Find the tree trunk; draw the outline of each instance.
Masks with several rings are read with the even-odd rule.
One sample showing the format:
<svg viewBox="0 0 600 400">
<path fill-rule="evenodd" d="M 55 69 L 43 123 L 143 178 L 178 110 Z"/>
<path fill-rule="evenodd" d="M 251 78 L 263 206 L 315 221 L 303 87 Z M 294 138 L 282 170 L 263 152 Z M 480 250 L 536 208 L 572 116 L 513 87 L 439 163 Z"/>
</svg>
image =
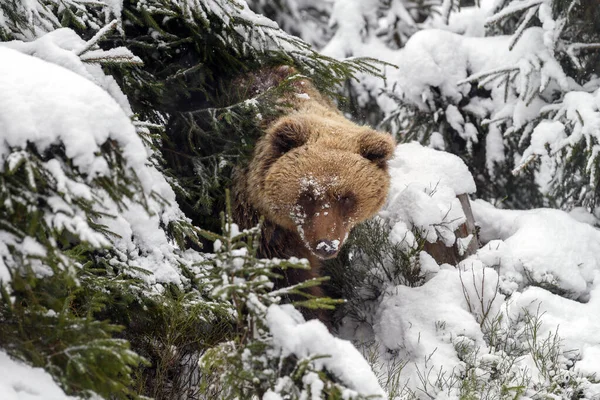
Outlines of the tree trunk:
<svg viewBox="0 0 600 400">
<path fill-rule="evenodd" d="M 424 250 L 432 256 L 438 264 L 448 263 L 446 264 L 456 265 L 462 260 L 475 253 L 480 246 L 476 231 L 474 218 L 470 204 L 469 198 L 467 194 L 462 194 L 457 196 L 461 204 L 464 213 L 466 217 L 466 222 L 461 225 L 455 232 L 457 240 L 452 247 L 448 247 L 440 240 L 434 243 L 425 242 Z M 469 236 L 472 235 L 471 241 L 467 242 L 459 240 Z"/>
</svg>

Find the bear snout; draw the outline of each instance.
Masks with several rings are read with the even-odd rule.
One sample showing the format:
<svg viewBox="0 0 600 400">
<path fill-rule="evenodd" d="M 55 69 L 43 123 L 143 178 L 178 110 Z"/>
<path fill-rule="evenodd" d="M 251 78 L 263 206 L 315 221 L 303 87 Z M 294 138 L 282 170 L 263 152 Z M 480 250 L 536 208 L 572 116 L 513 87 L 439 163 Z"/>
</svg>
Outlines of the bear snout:
<svg viewBox="0 0 600 400">
<path fill-rule="evenodd" d="M 337 240 L 332 240 L 322 239 L 324 240 L 319 240 L 317 244 L 314 249 L 314 254 L 323 259 L 334 258 L 337 254 L 339 250 L 340 245 L 340 241 L 336 239 Z"/>
<path fill-rule="evenodd" d="M 307 248 L 320 259 L 329 259 L 337 256 L 347 235 L 348 231 L 351 227 L 348 220 L 338 205 L 328 201 L 318 202 L 314 201 L 304 207 L 300 207 L 303 217 L 300 223 L 297 227 L 299 233 Z"/>
</svg>

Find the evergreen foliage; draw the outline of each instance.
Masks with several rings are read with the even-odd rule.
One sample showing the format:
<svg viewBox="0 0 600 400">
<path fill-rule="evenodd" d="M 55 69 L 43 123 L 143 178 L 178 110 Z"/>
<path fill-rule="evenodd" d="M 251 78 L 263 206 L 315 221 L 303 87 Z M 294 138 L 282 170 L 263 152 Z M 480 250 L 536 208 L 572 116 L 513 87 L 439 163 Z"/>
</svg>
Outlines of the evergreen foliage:
<svg viewBox="0 0 600 400">
<path fill-rule="evenodd" d="M 332 7 L 334 2 L 330 0 L 306 0 L 302 1 L 288 0 L 277 0 L 273 1 L 263 0 L 253 0 L 248 2 L 249 6 L 255 13 L 263 15 L 277 23 L 281 29 L 290 34 L 299 37 L 308 43 L 318 48 L 322 48 L 331 37 L 331 31 L 328 26 Z"/>
<path fill-rule="evenodd" d="M 219 229 L 218 213 L 224 208 L 223 187 L 228 187 L 234 166 L 243 165 L 261 132 L 261 125 L 281 109 L 275 103 L 278 91 L 285 90 L 285 86 L 266 94 L 261 90 L 258 94 L 249 92 L 250 82 L 244 82 L 245 76 L 263 67 L 275 65 L 291 65 L 302 75 L 309 76 L 321 91 L 335 96 L 337 86 L 359 72 L 376 73 L 375 60 L 359 59 L 340 61 L 319 54 L 306 42 L 279 29 L 273 21 L 253 13 L 244 1 L 232 0 L 191 3 L 186 1 L 162 0 L 126 2 L 123 7 L 123 36 L 118 31 L 108 44 L 124 45 L 143 61 L 143 66 L 130 69 L 111 70 L 126 95 L 130 98 L 134 112 L 144 119 L 166 127 L 165 134 L 155 144 L 160 147 L 166 174 L 171 176 L 178 195 L 178 203 L 195 224 L 214 231 Z M 258 114 L 262 119 L 254 118 Z"/>
<path fill-rule="evenodd" d="M 238 344 L 238 356 L 263 349 L 270 342 L 263 311 L 247 308 L 248 296 L 254 296 L 266 306 L 317 282 L 310 282 L 285 290 L 264 292 L 273 268 L 285 267 L 287 262 L 259 261 L 249 253 L 242 269 L 236 272 L 250 283 L 240 291 L 215 292 L 225 276 L 238 279 L 229 268 L 239 257 L 223 235 L 227 251 L 214 256 L 198 252 L 204 240 L 218 237 L 206 232 L 219 224 L 212 216 L 225 207 L 224 192 L 234 166 L 243 164 L 262 128 L 257 112 L 266 120 L 282 110 L 274 104 L 286 84 L 256 95 L 238 84 L 244 75 L 263 66 L 286 64 L 309 76 L 324 92 L 334 93 L 335 87 L 358 72 L 375 72 L 372 61 L 357 59 L 342 62 L 318 54 L 307 43 L 280 30 L 274 22 L 253 13 L 244 2 L 233 0 L 196 2 L 157 0 L 90 4 L 73 1 L 58 2 L 41 0 L 26 3 L 5 1 L 0 6 L 0 37 L 22 50 L 36 56 L 36 40 L 43 37 L 58 52 L 45 55 L 46 61 L 67 60 L 66 66 L 94 80 L 112 95 L 129 115 L 150 156 L 146 167 L 166 174 L 189 221 L 172 200 L 157 192 L 148 192 L 128 164 L 119 143 L 108 139 L 100 150 L 111 174 L 90 179 L 74 164 L 62 142 L 42 151 L 32 142 L 25 148 L 13 148 L 0 173 L 3 206 L 0 210 L 1 254 L 11 276 L 1 282 L 0 348 L 31 365 L 45 367 L 68 394 L 86 397 L 97 395 L 107 398 L 196 398 L 210 395 L 201 386 L 214 376 L 215 369 L 202 376 L 198 370 L 198 359 L 210 348 L 227 339 Z M 313 361 L 275 354 L 266 362 L 274 368 L 281 362 L 286 368 L 257 386 L 250 380 L 239 394 L 262 393 L 293 371 L 295 379 L 286 389 L 298 396 L 307 391 L 303 378 L 313 374 L 323 381 L 330 398 L 339 398 L 344 387 Z M 172 247 L 165 261 L 157 260 L 134 231 L 131 239 L 111 230 L 128 212 L 158 219 L 161 232 Z M 179 283 L 158 281 L 147 268 L 153 262 L 167 262 L 177 273 Z M 242 358 L 230 359 L 221 352 L 221 343 L 202 359 L 212 365 L 236 365 Z M 331 308 L 336 301 L 306 297 L 297 306 Z M 116 243 L 130 239 L 135 248 L 124 248 Z M 48 38 L 63 26 L 72 29 Z M 256 230 L 242 234 L 242 238 L 254 237 Z M 55 209 L 59 201 L 65 209 Z"/>
<path fill-rule="evenodd" d="M 63 0 L 59 1 L 45 0 L 26 2 L 15 0 L 7 0 L 0 3 L 0 15 L 3 16 L 0 26 L 0 40 L 18 39 L 27 41 L 36 39 L 45 33 L 50 32 L 61 27 L 70 27 L 87 34 L 81 36 L 87 39 L 115 18 L 119 18 L 121 10 L 118 3 L 98 3 L 94 4 L 86 3 L 75 0 Z"/>
<path fill-rule="evenodd" d="M 98 395 L 108 398 L 136 398 L 141 395 L 165 398 L 185 393 L 195 382 L 184 381 L 194 374 L 199 352 L 227 335 L 229 304 L 207 301 L 202 273 L 193 259 L 202 260 L 202 255 L 175 250 L 169 261 L 181 274 L 181 284 L 153 285 L 150 271 L 144 267 L 152 256 L 142 244 L 133 249 L 116 245 L 117 240 L 126 238 L 112 231 L 105 223 L 122 219 L 124 213 L 160 214 L 165 235 L 182 249 L 199 241 L 195 228 L 158 192 L 146 192 L 137 175 L 146 171 L 133 171 L 129 166 L 117 141 L 107 140 L 101 148 L 101 154 L 111 174 L 89 177 L 66 155 L 64 143 L 58 143 L 42 151 L 32 142 L 25 148 L 12 148 L 2 167 L 2 207 L 0 211 L 3 265 L 11 275 L 3 277 L 0 346 L 11 354 L 33 365 L 46 368 L 68 393 L 86 397 Z M 35 34 L 45 34 L 38 27 L 57 28 L 59 19 L 67 25 L 74 20 L 61 18 L 71 9 L 40 2 L 26 5 L 19 4 L 3 14 L 11 18 L 2 26 L 4 38 L 33 39 Z M 117 26 L 114 22 L 97 30 L 77 56 L 93 68 L 86 71 L 84 64 L 67 63 L 79 73 L 90 73 L 109 85 L 105 88 L 120 101 L 119 92 L 94 64 L 123 68 L 139 62 L 126 51 L 101 51 L 96 44 Z M 79 17 L 91 25 L 74 24 L 83 29 L 98 27 L 96 8 L 73 3 L 80 11 Z M 153 133 L 161 126 L 136 120 L 138 132 L 153 153 Z M 60 49 L 56 54 L 48 53 L 47 57 L 63 57 Z M 176 216 L 163 217 L 172 211 Z"/>
<path fill-rule="evenodd" d="M 359 324 L 365 324 L 372 328 L 375 315 L 374 311 L 386 287 L 399 285 L 420 286 L 424 281 L 424 276 L 421 270 L 419 256 L 425 242 L 415 230 L 417 241 L 415 248 L 408 249 L 401 243 L 397 243 L 390 241 L 390 228 L 384 220 L 374 219 L 365 222 L 355 228 L 341 252 L 340 256 L 326 264 L 325 269 L 326 275 L 331 276 L 331 280 L 325 283 L 328 292 L 336 297 L 347 300 L 334 313 L 334 325 L 338 326 L 343 319 Z"/>
<path fill-rule="evenodd" d="M 352 383 L 335 372 L 335 356 L 288 351 L 274 326 L 283 321 L 294 328 L 308 325 L 292 306 L 331 310 L 339 301 L 308 296 L 303 290 L 325 279 L 312 280 L 289 288 L 272 287 L 282 269 L 308 267 L 298 260 L 263 260 L 255 258 L 260 228 L 240 232 L 231 217 L 225 194 L 235 168 L 243 167 L 265 125 L 286 109 L 279 101 L 293 79 L 308 76 L 323 93 L 337 97 L 341 91 L 350 97 L 348 108 L 356 119 L 387 129 L 404 141 L 416 140 L 457 153 L 466 161 L 477 181 L 479 196 L 519 209 L 545 205 L 598 207 L 599 119 L 597 70 L 598 10 L 592 1 L 550 0 L 499 1 L 488 23 L 487 36 L 510 35 L 513 49 L 533 38 L 543 44 L 541 51 L 517 60 L 515 66 L 467 75 L 460 98 L 448 96 L 441 87 L 427 87 L 421 104 L 398 94 L 396 82 L 379 80 L 394 66 L 358 56 L 372 55 L 363 49 L 376 42 L 395 52 L 424 27 L 447 26 L 458 3 L 450 0 L 438 4 L 416 1 L 313 1 L 171 0 L 128 0 L 123 3 L 41 0 L 25 2 L 10 0 L 0 3 L 0 39 L 23 52 L 53 62 L 54 54 L 36 54 L 36 41 L 42 38 L 61 51 L 62 64 L 87 76 L 114 97 L 135 126 L 149 156 L 146 166 L 159 182 L 165 176 L 178 197 L 145 187 L 140 172 L 128 166 L 126 152 L 118 141 L 107 139 L 97 152 L 107 165 L 107 175 L 88 176 L 67 153 L 65 142 L 11 148 L 0 169 L 0 274 L 0 324 L 0 349 L 30 365 L 45 368 L 67 393 L 81 397 L 126 398 L 278 398 L 303 399 L 316 394 L 328 399 L 362 398 Z M 523 320 L 505 321 L 487 314 L 480 322 L 491 357 L 482 358 L 468 339 L 453 342 L 465 370 L 443 374 L 433 384 L 424 378 L 422 392 L 431 396 L 458 389 L 461 398 L 518 398 L 533 383 L 512 366 L 527 354 L 544 377 L 538 395 L 576 398 L 591 378 L 572 372 L 557 335 L 538 338 L 539 319 L 526 313 Z M 386 287 L 423 285 L 430 277 L 421 267 L 425 240 L 415 231 L 416 244 L 410 248 L 390 241 L 390 227 L 377 219 L 357 228 L 344 247 L 341 257 L 327 268 L 329 293 L 348 299 L 333 318 L 372 325 Z M 114 228 L 130 213 L 153 221 L 155 231 L 168 245 L 161 259 L 137 233 Z M 298 74 L 276 87 L 261 87 L 254 72 L 275 65 L 291 65 Z M 536 116 L 523 122 L 513 113 L 482 112 L 475 106 L 492 102 L 538 107 Z M 417 398 L 417 394 L 398 386 L 403 365 L 378 370 L 390 396 Z M 152 272 L 167 263 L 176 278 L 158 277 Z M 541 169 L 553 176 L 546 186 L 539 183 Z M 365 73 L 376 77 L 358 82 L 350 80 Z M 285 298 L 301 298 L 290 305 L 279 305 Z M 489 156 L 500 146 L 504 157 Z M 312 45 L 341 60 L 317 53 Z M 297 22 L 308 18 L 310 23 L 301 28 Z M 553 126 L 555 137 L 542 134 Z M 383 360 L 372 357 L 375 368 Z M 332 339 L 325 330 L 320 337 Z"/>
<path fill-rule="evenodd" d="M 132 197 L 131 188 L 135 187 L 135 178 L 125 170 L 118 150 L 107 143 L 104 149 L 106 159 L 116 172 L 112 179 L 99 178 L 89 188 L 95 192 L 92 198 L 65 189 L 64 182 L 58 182 L 54 173 L 48 170 L 60 166 L 66 180 L 75 184 L 83 181 L 59 147 L 54 148 L 51 154 L 39 154 L 33 146 L 23 150 L 15 149 L 5 163 L 2 175 L 2 201 L 5 206 L 0 213 L 0 218 L 3 234 L 2 255 L 10 275 L 10 287 L 2 286 L 0 345 L 14 356 L 22 358 L 37 366 L 43 366 L 72 393 L 108 395 L 117 392 L 121 398 L 134 394 L 130 389 L 132 385 L 131 370 L 145 361 L 129 349 L 129 343 L 113 336 L 123 328 L 108 321 L 94 318 L 94 313 L 105 307 L 107 298 L 98 291 L 86 293 L 95 282 L 95 276 L 89 267 L 96 257 L 96 249 L 107 245 L 104 227 L 95 223 L 101 212 L 94 201 L 110 194 L 121 200 Z M 59 222 L 63 216 L 82 219 L 79 225 Z M 62 200 L 71 207 L 57 213 L 54 208 Z M 89 224 L 90 231 L 82 230 L 82 224 Z M 136 286 L 135 280 L 130 280 L 129 284 Z M 111 280 L 118 281 L 117 275 Z"/>
<path fill-rule="evenodd" d="M 273 281 L 282 277 L 281 272 L 288 268 L 309 268 L 305 261 L 296 260 L 256 259 L 261 227 L 241 232 L 231 220 L 231 211 L 229 207 L 226 213 L 221 213 L 222 235 L 205 232 L 206 236 L 215 242 L 215 256 L 204 263 L 212 273 L 212 297 L 233 304 L 234 328 L 235 333 L 231 340 L 223 342 L 207 351 L 200 361 L 203 380 L 201 386 L 204 392 L 212 391 L 222 399 L 249 399 L 255 396 L 262 398 L 268 391 L 292 399 L 302 399 L 309 393 L 319 393 L 324 399 L 340 399 L 346 388 L 331 372 L 319 368 L 318 359 L 328 355 L 315 355 L 308 358 L 299 358 L 294 354 L 286 354 L 274 338 L 268 320 L 271 307 L 277 308 L 281 300 L 293 295 L 306 299 L 295 301 L 294 305 L 314 309 L 331 309 L 336 302 L 328 298 L 318 298 L 303 292 L 306 288 L 320 284 L 326 278 L 316 278 L 287 288 L 274 288 Z M 302 319 L 298 312 L 289 308 L 298 314 L 294 317 Z M 363 398 L 355 395 L 351 398 Z"/>
<path fill-rule="evenodd" d="M 596 44 L 600 38 L 594 20 L 597 10 L 585 2 L 565 1 L 545 1 L 538 4 L 519 4 L 515 2 L 506 2 L 497 8 L 497 13 L 488 20 L 489 25 L 496 31 L 511 35 L 511 46 L 517 46 L 520 40 L 525 40 L 541 28 L 547 53 L 536 54 L 530 62 L 531 68 L 520 67 L 516 70 L 500 70 L 478 76 L 480 87 L 487 82 L 510 82 L 512 74 L 519 75 L 522 83 L 516 89 L 520 99 L 529 104 L 539 97 L 548 105 L 541 108 L 539 117 L 521 126 L 509 121 L 504 134 L 515 151 L 524 154 L 512 173 L 517 175 L 530 164 L 538 160 L 550 164 L 553 174 L 548 195 L 561 207 L 569 209 L 575 206 L 585 206 L 591 209 L 598 205 L 598 180 L 596 171 L 600 160 L 598 156 L 598 138 L 588 130 L 599 115 L 596 108 L 580 109 L 580 104 L 593 96 L 597 89 L 596 78 L 593 72 L 598 62 Z M 549 127 L 550 123 L 556 123 L 563 133 L 559 139 L 542 137 L 541 132 Z M 539 149 L 539 141 L 543 143 L 544 149 Z M 576 179 L 565 179 L 566 174 Z"/>
</svg>

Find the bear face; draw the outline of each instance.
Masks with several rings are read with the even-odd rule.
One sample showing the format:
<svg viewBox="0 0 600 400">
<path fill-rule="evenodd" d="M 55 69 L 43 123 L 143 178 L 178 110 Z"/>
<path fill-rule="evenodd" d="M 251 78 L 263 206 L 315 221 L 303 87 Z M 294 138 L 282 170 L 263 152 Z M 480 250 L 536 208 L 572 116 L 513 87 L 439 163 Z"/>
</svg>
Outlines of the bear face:
<svg viewBox="0 0 600 400">
<path fill-rule="evenodd" d="M 337 112 L 313 105 L 309 110 L 301 110 L 281 118 L 266 130 L 266 135 L 258 142 L 247 183 L 252 196 L 251 200 L 258 212 L 272 222 L 299 236 L 306 249 L 319 258 L 326 259 L 335 257 L 353 227 L 376 213 L 384 203 L 389 187 L 389 178 L 386 165 L 394 150 L 394 142 L 390 136 L 350 122 Z"/>
</svg>

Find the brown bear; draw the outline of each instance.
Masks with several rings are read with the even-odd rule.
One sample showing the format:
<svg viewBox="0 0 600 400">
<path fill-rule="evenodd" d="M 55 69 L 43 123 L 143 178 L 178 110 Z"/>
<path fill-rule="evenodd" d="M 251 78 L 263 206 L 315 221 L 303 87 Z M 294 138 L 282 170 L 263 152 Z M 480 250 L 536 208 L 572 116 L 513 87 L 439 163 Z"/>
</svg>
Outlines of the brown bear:
<svg viewBox="0 0 600 400">
<path fill-rule="evenodd" d="M 291 93 L 286 94 L 280 101 L 291 106 L 282 116 L 266 124 L 263 136 L 257 141 L 252 158 L 246 168 L 237 171 L 234 181 L 234 217 L 243 229 L 256 224 L 261 215 L 264 219 L 260 257 L 283 258 L 295 257 L 309 259 L 311 270 L 287 270 L 285 283 L 293 284 L 318 276 L 322 261 L 336 256 L 352 228 L 357 224 L 373 216 L 383 204 L 388 192 L 390 179 L 387 170 L 387 162 L 394 152 L 394 142 L 391 136 L 354 123 L 344 117 L 331 100 L 324 97 L 307 78 L 294 81 Z M 257 79 L 266 87 L 272 86 L 295 73 L 292 69 L 281 67 Z M 315 289 L 311 294 L 322 295 L 321 290 Z"/>
</svg>

